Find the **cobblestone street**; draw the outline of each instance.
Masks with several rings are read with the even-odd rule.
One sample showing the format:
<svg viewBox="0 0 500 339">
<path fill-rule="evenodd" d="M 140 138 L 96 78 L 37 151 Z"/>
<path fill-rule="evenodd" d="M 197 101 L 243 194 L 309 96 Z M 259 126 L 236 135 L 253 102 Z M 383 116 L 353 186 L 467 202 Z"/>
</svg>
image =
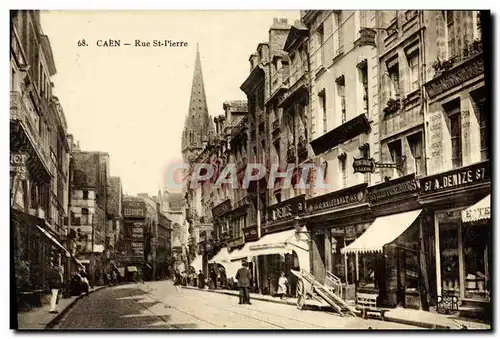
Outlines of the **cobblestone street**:
<svg viewBox="0 0 500 339">
<path fill-rule="evenodd" d="M 252 300 L 252 305 L 238 305 L 235 297 L 202 291 L 183 289 L 179 292 L 174 287 L 170 281 L 160 281 L 136 285 L 132 284 L 103 289 L 92 294 L 87 298 L 83 298 L 62 320 L 57 329 L 100 329 L 104 328 L 123 329 L 145 328 L 152 329 L 256 329 L 369 329 L 416 329 L 415 327 L 376 320 L 364 320 L 352 317 L 343 317 L 324 312 L 305 310 L 301 311 L 292 306 Z"/>
</svg>

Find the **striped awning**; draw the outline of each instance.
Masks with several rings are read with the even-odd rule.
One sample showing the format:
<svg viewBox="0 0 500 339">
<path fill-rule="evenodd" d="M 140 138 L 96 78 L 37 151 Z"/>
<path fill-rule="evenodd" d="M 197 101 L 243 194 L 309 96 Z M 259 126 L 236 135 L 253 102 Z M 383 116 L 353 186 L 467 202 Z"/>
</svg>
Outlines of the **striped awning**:
<svg viewBox="0 0 500 339">
<path fill-rule="evenodd" d="M 396 214 L 376 218 L 374 222 L 370 225 L 362 235 L 349 245 L 341 249 L 341 254 L 352 253 L 359 253 L 382 252 L 385 245 L 389 244 L 395 240 L 409 228 L 421 213 L 422 209 Z"/>
<path fill-rule="evenodd" d="M 477 203 L 462 211 L 462 221 L 465 223 L 469 223 L 476 222 L 482 220 L 486 220 L 491 219 L 491 195 L 489 194 L 478 202 Z"/>
<path fill-rule="evenodd" d="M 57 246 L 66 256 L 67 257 L 71 257 L 71 255 L 69 251 L 52 235 L 49 232 L 43 228 L 37 225 L 38 230 L 41 232 Z"/>
</svg>

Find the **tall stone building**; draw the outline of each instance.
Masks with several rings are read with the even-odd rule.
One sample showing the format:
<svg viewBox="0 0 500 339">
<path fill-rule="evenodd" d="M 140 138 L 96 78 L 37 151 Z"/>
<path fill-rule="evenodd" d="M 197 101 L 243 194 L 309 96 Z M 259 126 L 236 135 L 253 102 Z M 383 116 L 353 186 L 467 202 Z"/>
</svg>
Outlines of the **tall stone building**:
<svg viewBox="0 0 500 339">
<path fill-rule="evenodd" d="M 69 144 L 66 137 L 67 127 L 64 112 L 55 94 L 51 77 L 57 73 L 49 38 L 42 30 L 39 11 L 23 11 L 15 10 L 11 12 L 10 67 L 10 136 L 11 168 L 11 219 L 15 248 L 14 257 L 16 268 L 16 284 L 19 292 L 46 288 L 46 269 L 50 262 L 60 264 L 64 262 L 68 264 L 71 256 L 63 244 L 67 233 L 64 221 L 67 215 L 68 189 Z M 28 273 L 23 274 L 17 269 L 26 267 Z M 66 271 L 70 271 L 67 264 Z"/>
<path fill-rule="evenodd" d="M 214 136 L 214 128 L 208 110 L 202 71 L 201 59 L 198 44 L 196 55 L 188 114 L 186 117 L 184 129 L 182 136 L 182 143 L 181 148 L 184 161 L 192 166 L 198 156 L 203 150 L 205 146 Z M 179 254 L 176 258 L 184 258 L 187 263 L 195 257 L 197 239 L 193 225 L 199 221 L 199 214 L 191 203 L 195 200 L 193 196 L 194 191 L 189 191 L 184 186 L 182 195 L 183 203 L 183 212 L 186 217 L 187 224 L 177 226 L 174 222 L 173 229 L 173 234 L 188 234 L 187 243 L 182 241 L 187 239 L 179 239 L 180 245 L 182 250 L 175 249 L 175 253 Z M 173 242 L 174 248 L 179 245 L 178 241 L 174 238 Z M 183 228 L 187 226 L 187 233 Z M 175 230 L 181 228 L 180 232 Z"/>
<path fill-rule="evenodd" d="M 210 135 L 214 133 L 214 129 L 209 115 L 203 78 L 201 60 L 199 49 L 197 45 L 195 64 L 188 113 L 186 117 L 182 138 L 182 143 L 181 147 L 183 158 L 185 162 L 192 162 L 203 149 L 203 145 L 207 142 Z"/>
<path fill-rule="evenodd" d="M 104 264 L 101 257 L 105 251 L 107 220 L 107 214 L 109 170 L 109 154 L 102 152 L 96 152 L 74 151 L 72 155 L 70 167 L 71 179 L 71 198 L 70 215 L 71 228 L 76 231 L 79 242 L 79 246 L 77 250 L 77 255 L 86 266 L 91 277 L 94 277 L 94 272 Z"/>
</svg>

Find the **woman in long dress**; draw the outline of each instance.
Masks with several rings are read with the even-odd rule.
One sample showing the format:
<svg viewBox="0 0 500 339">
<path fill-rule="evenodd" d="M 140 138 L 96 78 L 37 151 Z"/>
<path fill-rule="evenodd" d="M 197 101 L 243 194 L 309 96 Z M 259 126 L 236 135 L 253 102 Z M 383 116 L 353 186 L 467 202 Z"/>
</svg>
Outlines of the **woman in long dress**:
<svg viewBox="0 0 500 339">
<path fill-rule="evenodd" d="M 287 291 L 288 281 L 286 277 L 284 272 L 281 272 L 280 279 L 279 277 L 278 284 L 278 290 L 277 294 L 279 295 L 281 299 L 285 299 L 287 295 Z"/>
</svg>

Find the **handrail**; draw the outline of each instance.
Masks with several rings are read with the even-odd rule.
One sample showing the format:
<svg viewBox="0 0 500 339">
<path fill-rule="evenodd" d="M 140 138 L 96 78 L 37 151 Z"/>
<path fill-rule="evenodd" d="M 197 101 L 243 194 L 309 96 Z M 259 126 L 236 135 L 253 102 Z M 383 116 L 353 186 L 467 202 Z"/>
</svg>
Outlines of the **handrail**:
<svg viewBox="0 0 500 339">
<path fill-rule="evenodd" d="M 337 291 L 341 299 L 342 298 L 343 298 L 342 288 L 342 284 L 340 279 L 331 272 L 330 271 L 326 271 L 325 279 L 325 285 L 327 285 L 326 282 L 331 283 L 332 287 Z"/>
</svg>

